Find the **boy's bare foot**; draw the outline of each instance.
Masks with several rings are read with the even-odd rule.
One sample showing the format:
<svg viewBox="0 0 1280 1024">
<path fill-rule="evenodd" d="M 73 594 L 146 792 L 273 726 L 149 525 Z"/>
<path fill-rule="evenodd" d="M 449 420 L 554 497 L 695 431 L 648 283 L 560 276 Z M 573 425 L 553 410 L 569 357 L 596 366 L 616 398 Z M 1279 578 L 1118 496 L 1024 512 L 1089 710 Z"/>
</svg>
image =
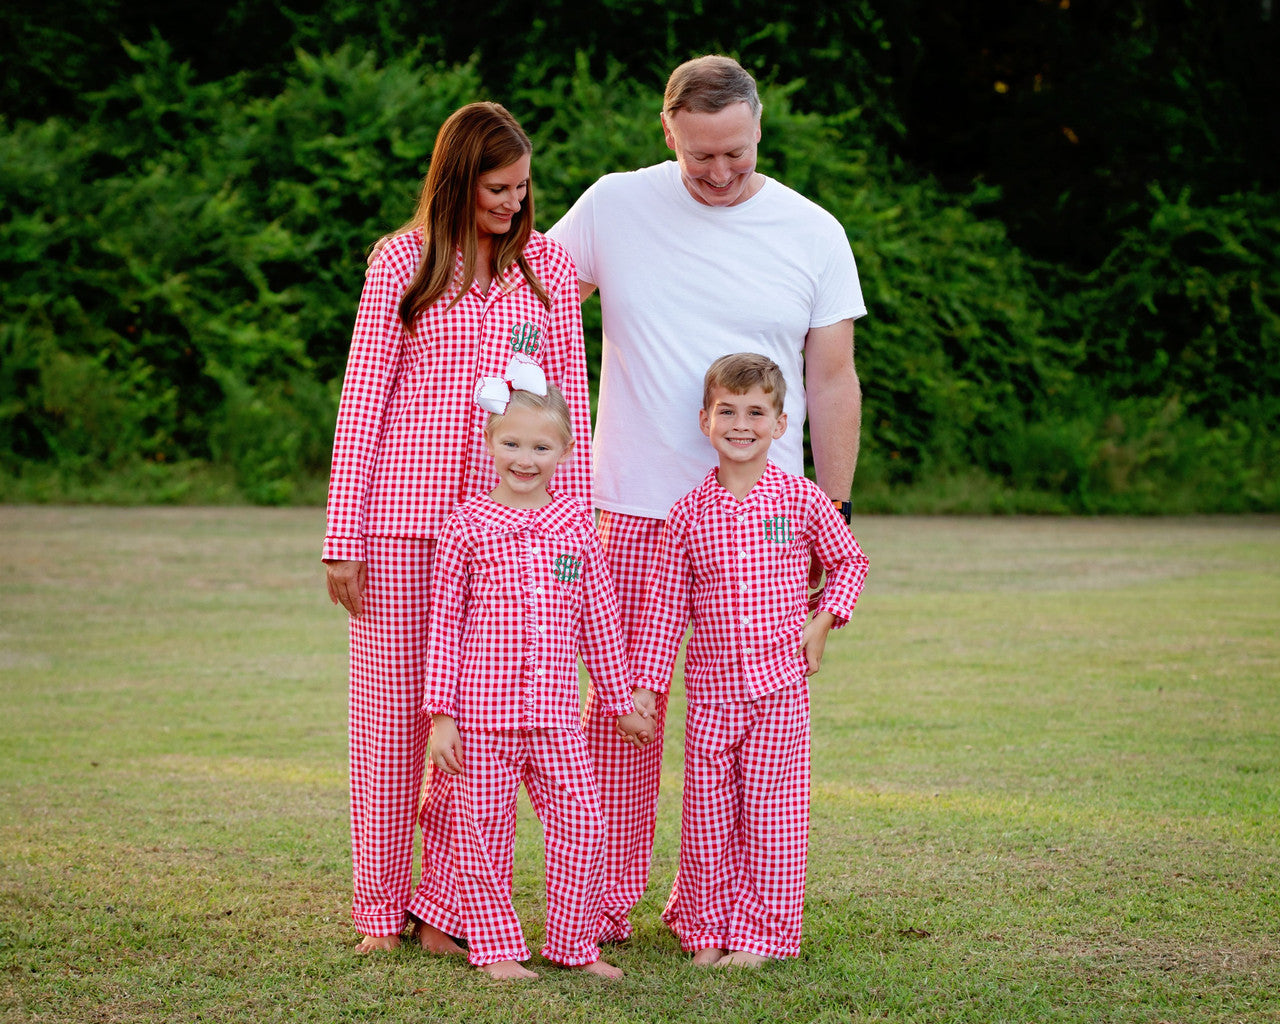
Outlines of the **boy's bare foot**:
<svg viewBox="0 0 1280 1024">
<path fill-rule="evenodd" d="M 424 922 L 418 922 L 414 929 L 414 936 L 423 950 L 436 955 L 466 955 L 466 950 L 451 937 L 439 929 Z"/>
<path fill-rule="evenodd" d="M 360 954 L 367 954 L 375 952 L 394 950 L 400 945 L 400 937 L 396 935 L 387 935 L 385 936 L 362 936 L 356 948 L 356 952 Z"/>
<path fill-rule="evenodd" d="M 722 948 L 704 948 L 694 952 L 692 959 L 692 963 L 696 966 L 711 966 L 716 964 L 722 960 L 726 955 L 728 951 Z"/>
<path fill-rule="evenodd" d="M 504 980 L 533 980 L 539 978 L 538 974 L 523 967 L 517 960 L 507 960 L 489 964 L 479 965 L 478 969 L 494 978 Z"/>
<path fill-rule="evenodd" d="M 624 972 L 619 968 L 600 960 L 591 963 L 572 968 L 584 973 L 610 980 L 621 980 L 624 976 Z"/>
<path fill-rule="evenodd" d="M 716 966 L 736 966 L 757 968 L 767 963 L 770 957 L 739 950 L 731 952 L 716 962 Z"/>
</svg>

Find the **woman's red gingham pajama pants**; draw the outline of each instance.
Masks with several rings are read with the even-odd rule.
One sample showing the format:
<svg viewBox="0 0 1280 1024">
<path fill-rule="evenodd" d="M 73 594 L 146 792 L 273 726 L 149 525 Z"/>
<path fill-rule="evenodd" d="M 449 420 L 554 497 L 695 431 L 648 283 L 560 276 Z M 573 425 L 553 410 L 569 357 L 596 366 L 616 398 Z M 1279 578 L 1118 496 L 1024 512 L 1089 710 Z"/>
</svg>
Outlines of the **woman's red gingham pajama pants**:
<svg viewBox="0 0 1280 1024">
<path fill-rule="evenodd" d="M 526 960 L 530 955 L 512 902 L 513 864 L 518 789 L 522 781 L 543 827 L 545 839 L 546 939 L 541 956 L 570 967 L 593 963 L 600 957 L 597 941 L 604 840 L 602 822 L 589 756 L 581 733 L 566 729 L 540 728 L 515 730 L 461 730 L 464 772 L 455 778 L 453 806 L 461 924 L 467 938 L 469 961 L 476 966 L 506 960 Z"/>
<path fill-rule="evenodd" d="M 668 695 L 659 693 L 656 705 L 655 740 L 639 750 L 623 740 L 616 732 L 615 719 L 600 715 L 595 686 L 591 686 L 582 722 L 596 777 L 606 829 L 603 908 L 599 937 L 603 941 L 622 941 L 634 930 L 627 916 L 644 894 L 649 875 L 662 767 L 663 735 Z M 641 622 L 649 575 L 656 557 L 663 521 L 602 511 L 597 524 L 618 601 L 623 632 L 629 643 Z"/>
<path fill-rule="evenodd" d="M 352 918 L 359 933 L 371 936 L 396 935 L 402 930 L 411 892 L 412 856 L 430 722 L 421 712 L 432 541 L 366 537 L 368 574 L 361 617 L 350 619 L 349 762 L 354 891 Z"/>
<path fill-rule="evenodd" d="M 810 793 L 809 693 L 803 680 L 753 701 L 687 705 L 684 784 L 678 873 L 663 916 L 686 951 L 715 948 L 744 951 L 771 957 L 798 956 L 803 913 Z"/>
</svg>

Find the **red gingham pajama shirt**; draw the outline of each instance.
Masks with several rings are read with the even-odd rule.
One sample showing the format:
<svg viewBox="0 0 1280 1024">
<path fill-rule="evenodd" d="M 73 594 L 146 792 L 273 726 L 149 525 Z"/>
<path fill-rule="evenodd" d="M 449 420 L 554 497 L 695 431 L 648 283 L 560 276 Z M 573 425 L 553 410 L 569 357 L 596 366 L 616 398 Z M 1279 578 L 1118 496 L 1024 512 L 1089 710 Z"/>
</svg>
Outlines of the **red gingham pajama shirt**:
<svg viewBox="0 0 1280 1024">
<path fill-rule="evenodd" d="M 811 552 L 821 561 L 828 575 L 819 610 L 831 612 L 839 626 L 847 622 L 866 578 L 867 560 L 842 517 L 816 485 L 768 464 L 762 478 L 741 501 L 718 483 L 715 471 L 673 507 L 664 528 L 641 627 L 630 651 L 637 686 L 666 692 L 680 642 L 690 619 L 694 627 L 685 656 L 684 680 L 688 703 L 680 855 L 676 880 L 663 916 L 686 950 L 725 948 L 780 958 L 798 955 L 803 909 L 809 805 L 809 705 L 804 658 L 796 655 L 807 618 L 807 583 Z"/>
<path fill-rule="evenodd" d="M 597 961 L 604 844 L 604 826 L 590 761 L 581 729 L 577 659 L 579 651 L 601 695 L 604 713 L 614 717 L 634 711 L 617 606 L 599 538 L 588 508 L 557 494 L 540 509 L 513 509 L 482 496 L 467 501 L 450 517 L 439 535 L 431 578 L 432 616 L 428 630 L 425 713 L 453 716 L 462 741 L 462 774 L 454 778 L 453 819 L 458 868 L 458 908 L 415 901 L 414 912 L 433 926 L 467 935 L 469 962 L 479 965 L 530 957 L 512 902 L 512 867 L 518 787 L 523 781 L 544 828 L 546 847 L 546 942 L 541 955 L 568 966 Z"/>
<path fill-rule="evenodd" d="M 417 230 L 391 238 L 366 276 L 350 348 L 336 428 L 323 558 L 366 562 L 369 569 L 362 616 L 350 621 L 349 743 L 354 892 L 353 920 L 361 935 L 399 934 L 411 893 L 413 830 L 419 806 L 429 722 L 420 715 L 428 612 L 426 588 L 434 536 L 460 500 L 492 489 L 498 481 L 483 442 L 484 413 L 471 399 L 480 376 L 501 376 L 514 353 L 533 357 L 566 395 L 579 451 L 589 449 L 590 409 L 576 270 L 562 247 L 534 233 L 523 254 L 552 301 L 546 309 L 514 264 L 495 278 L 486 296 L 475 284 L 449 309 L 456 285 L 417 318 L 412 335 L 401 324 L 397 308 L 421 258 L 422 232 Z M 577 457 L 558 469 L 552 485 L 575 499 L 590 502 L 590 460 Z M 428 827 L 424 829 L 424 863 L 441 848 Z M 447 804 L 447 782 L 437 795 Z"/>
</svg>

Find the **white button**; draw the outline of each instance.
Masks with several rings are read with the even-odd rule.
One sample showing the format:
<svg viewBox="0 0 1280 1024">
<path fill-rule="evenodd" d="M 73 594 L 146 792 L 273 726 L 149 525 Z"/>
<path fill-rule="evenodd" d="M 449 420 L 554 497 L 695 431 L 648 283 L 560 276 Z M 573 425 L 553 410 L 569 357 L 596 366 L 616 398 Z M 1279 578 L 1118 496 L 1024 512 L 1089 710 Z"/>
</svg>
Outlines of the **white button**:
<svg viewBox="0 0 1280 1024">
<path fill-rule="evenodd" d="M 544 588 L 540 586 L 536 588 L 536 593 L 540 595 L 544 594 Z"/>
<path fill-rule="evenodd" d="M 753 648 L 748 647 L 744 649 L 744 653 L 749 654 L 753 654 L 754 652 Z"/>
<path fill-rule="evenodd" d="M 537 631 L 540 633 L 545 633 L 546 629 L 544 625 L 539 624 L 537 627 Z"/>
<path fill-rule="evenodd" d="M 545 675 L 545 670 L 541 668 L 536 670 L 536 676 L 541 677 Z"/>
<path fill-rule="evenodd" d="M 748 552 L 744 549 L 740 551 L 740 558 L 745 560 L 748 556 Z"/>
<path fill-rule="evenodd" d="M 747 583 L 744 582 L 740 584 L 740 592 L 745 593 L 750 589 Z"/>
<path fill-rule="evenodd" d="M 531 546 L 531 551 L 535 554 L 539 553 L 539 547 L 535 544 Z"/>
<path fill-rule="evenodd" d="M 741 620 L 743 625 L 749 625 L 750 621 L 749 617 L 743 616 Z"/>
</svg>

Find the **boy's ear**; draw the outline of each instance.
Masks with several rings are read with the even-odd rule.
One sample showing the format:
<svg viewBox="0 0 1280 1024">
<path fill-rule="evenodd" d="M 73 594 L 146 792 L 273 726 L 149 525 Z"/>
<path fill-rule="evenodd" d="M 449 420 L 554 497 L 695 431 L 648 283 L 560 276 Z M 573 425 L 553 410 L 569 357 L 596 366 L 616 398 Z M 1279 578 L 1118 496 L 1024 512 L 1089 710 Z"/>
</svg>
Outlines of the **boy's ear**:
<svg viewBox="0 0 1280 1024">
<path fill-rule="evenodd" d="M 707 409 L 700 409 L 699 414 L 699 424 L 701 432 L 708 437 L 710 436 L 710 417 Z"/>
<path fill-rule="evenodd" d="M 785 433 L 787 426 L 787 414 L 784 412 L 778 416 L 772 436 L 773 439 L 778 439 Z"/>
</svg>

